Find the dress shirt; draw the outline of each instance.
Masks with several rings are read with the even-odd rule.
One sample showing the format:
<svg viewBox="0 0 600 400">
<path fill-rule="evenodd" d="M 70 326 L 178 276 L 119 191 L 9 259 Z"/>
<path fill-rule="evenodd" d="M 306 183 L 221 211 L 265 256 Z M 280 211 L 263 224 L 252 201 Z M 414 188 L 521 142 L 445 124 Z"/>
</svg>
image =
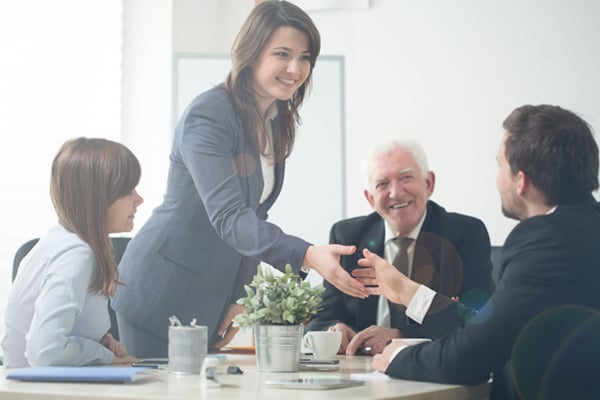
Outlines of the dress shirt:
<svg viewBox="0 0 600 400">
<path fill-rule="evenodd" d="M 89 287 L 97 271 L 96 259 L 90 246 L 73 233 L 58 225 L 50 230 L 37 244 L 22 262 L 17 276 L 11 288 L 5 314 L 5 334 L 1 344 L 4 352 L 4 363 L 7 368 L 24 367 L 31 365 L 53 365 L 76 366 L 91 364 L 111 364 L 115 354 L 99 342 L 110 328 L 110 320 L 107 307 L 108 298 L 96 292 L 90 294 Z"/>
<path fill-rule="evenodd" d="M 397 244 L 393 240 L 396 236 L 389 226 L 386 221 L 385 239 L 384 258 L 391 263 L 392 263 L 399 249 Z M 391 328 L 390 319 L 389 302 L 384 296 L 380 296 L 379 299 L 377 313 L 377 325 L 382 327 Z M 425 210 L 424 215 L 413 231 L 407 236 L 413 240 L 407 249 L 408 259 L 408 277 L 410 277 L 412 272 L 412 267 L 416 243 L 416 240 L 419 234 L 427 213 Z"/>
<path fill-rule="evenodd" d="M 261 153 L 260 157 L 263 179 L 264 182 L 263 191 L 259 202 L 262 204 L 269 197 L 273 191 L 275 178 L 274 174 L 273 143 L 272 121 L 276 118 L 278 112 L 277 111 L 276 103 L 273 103 L 266 113 L 265 126 L 267 141 L 265 151 L 266 156 Z"/>
</svg>

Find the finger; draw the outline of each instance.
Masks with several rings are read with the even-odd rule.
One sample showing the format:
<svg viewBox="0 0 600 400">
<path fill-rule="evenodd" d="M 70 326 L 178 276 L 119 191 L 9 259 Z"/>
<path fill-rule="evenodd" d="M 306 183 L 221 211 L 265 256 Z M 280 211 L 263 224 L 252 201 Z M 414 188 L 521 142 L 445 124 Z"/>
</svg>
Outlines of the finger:
<svg viewBox="0 0 600 400">
<path fill-rule="evenodd" d="M 351 296 L 360 298 L 364 298 L 369 297 L 365 286 L 349 275 L 346 272 L 344 277 L 338 281 L 340 286 L 334 285 L 342 291 L 347 294 L 351 295 Z"/>
<path fill-rule="evenodd" d="M 353 254 L 356 250 L 356 246 L 352 245 L 348 246 L 349 245 L 342 245 L 336 244 L 332 246 L 334 246 L 337 253 L 341 255 L 349 255 Z"/>
<path fill-rule="evenodd" d="M 346 354 L 349 355 L 355 355 L 357 351 L 364 343 L 364 336 L 363 332 L 358 332 L 350 341 L 346 348 Z"/>
</svg>

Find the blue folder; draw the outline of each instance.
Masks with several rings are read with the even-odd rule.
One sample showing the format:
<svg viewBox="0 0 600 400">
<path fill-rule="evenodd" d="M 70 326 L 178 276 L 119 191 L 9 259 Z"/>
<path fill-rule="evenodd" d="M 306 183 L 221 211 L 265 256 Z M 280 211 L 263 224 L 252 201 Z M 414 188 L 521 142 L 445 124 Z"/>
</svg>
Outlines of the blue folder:
<svg viewBox="0 0 600 400">
<path fill-rule="evenodd" d="M 113 367 L 109 366 L 97 367 L 69 367 L 50 366 L 46 367 L 33 367 L 21 368 L 12 370 L 6 375 L 6 379 L 10 379 L 26 381 L 43 381 L 48 382 L 52 381 L 69 382 L 110 382 L 127 383 L 143 379 L 150 378 L 156 375 L 156 371 L 150 368 L 138 367 Z"/>
</svg>

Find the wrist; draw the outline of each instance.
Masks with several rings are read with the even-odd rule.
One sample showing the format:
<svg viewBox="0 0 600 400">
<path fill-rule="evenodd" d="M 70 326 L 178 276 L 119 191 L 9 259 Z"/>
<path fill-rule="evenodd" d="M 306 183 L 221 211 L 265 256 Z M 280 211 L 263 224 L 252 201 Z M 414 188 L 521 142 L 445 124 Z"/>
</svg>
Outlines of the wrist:
<svg viewBox="0 0 600 400">
<path fill-rule="evenodd" d="M 399 304 L 407 307 L 410 303 L 415 295 L 420 285 L 420 284 L 407 278 L 405 278 L 402 286 L 402 290 L 398 291 L 398 296 Z"/>
</svg>

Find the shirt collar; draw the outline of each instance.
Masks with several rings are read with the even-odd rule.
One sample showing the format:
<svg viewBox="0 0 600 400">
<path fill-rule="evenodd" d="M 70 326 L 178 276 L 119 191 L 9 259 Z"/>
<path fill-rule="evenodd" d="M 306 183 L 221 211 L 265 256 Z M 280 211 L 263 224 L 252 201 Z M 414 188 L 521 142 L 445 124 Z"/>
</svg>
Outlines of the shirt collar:
<svg viewBox="0 0 600 400">
<path fill-rule="evenodd" d="M 421 219 L 414 229 L 410 233 L 407 237 L 408 237 L 416 241 L 421 229 L 425 219 L 427 215 L 427 209 L 426 209 Z M 396 237 L 396 236 L 386 220 L 385 225 L 386 226 L 385 233 L 385 238 L 384 242 L 392 238 Z"/>
</svg>

